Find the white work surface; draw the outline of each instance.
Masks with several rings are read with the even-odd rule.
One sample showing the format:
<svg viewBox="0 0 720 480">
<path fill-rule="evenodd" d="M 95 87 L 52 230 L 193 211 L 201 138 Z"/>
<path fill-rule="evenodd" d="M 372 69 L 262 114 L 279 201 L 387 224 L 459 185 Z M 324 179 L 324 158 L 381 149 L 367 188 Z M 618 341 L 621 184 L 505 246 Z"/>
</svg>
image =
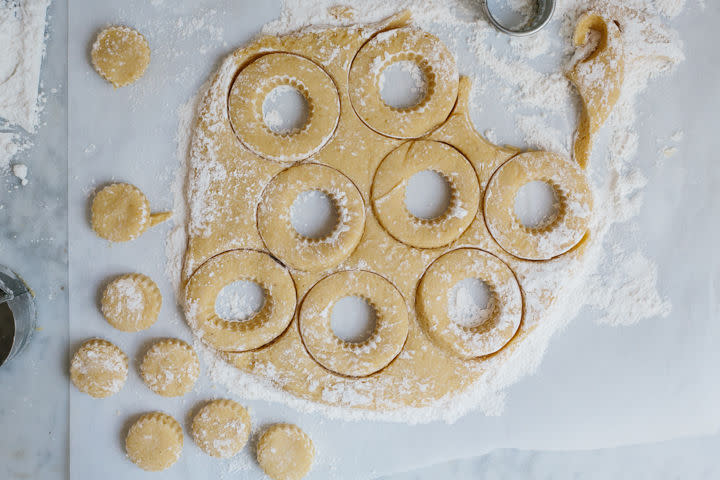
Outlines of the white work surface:
<svg viewBox="0 0 720 480">
<path fill-rule="evenodd" d="M 278 404 L 237 399 L 249 406 L 255 426 L 278 421 L 296 422 L 311 435 L 319 452 L 318 463 L 309 478 L 365 478 L 453 459 L 474 456 L 499 448 L 554 450 L 601 448 L 714 432 L 720 425 L 720 349 L 716 348 L 720 333 L 720 259 L 717 253 L 717 213 L 720 209 L 720 171 L 715 162 L 719 145 L 716 114 L 720 107 L 720 55 L 708 38 L 720 18 L 720 6 L 710 1 L 705 11 L 690 9 L 675 22 L 684 39 L 687 61 L 673 76 L 652 84 L 638 106 L 642 116 L 639 164 L 649 180 L 641 215 L 629 225 L 618 227 L 614 239 L 641 246 L 659 265 L 659 290 L 673 302 L 673 311 L 668 318 L 651 319 L 631 327 L 596 326 L 593 312 L 585 312 L 565 330 L 556 335 L 538 372 L 507 390 L 507 408 L 500 418 L 471 413 L 451 426 L 439 423 L 421 426 L 375 423 L 347 423 L 299 413 Z M 138 356 L 152 339 L 169 336 L 191 339 L 164 273 L 164 240 L 170 225 L 156 227 L 134 242 L 111 246 L 94 235 L 88 225 L 88 198 L 94 188 L 112 181 L 128 181 L 146 192 L 155 211 L 172 208 L 171 182 L 178 166 L 175 154 L 176 109 L 193 95 L 224 55 L 251 39 L 261 25 L 278 15 L 280 2 L 214 1 L 167 2 L 156 8 L 148 1 L 118 3 L 75 0 L 70 7 L 68 48 L 69 122 L 69 352 L 87 337 L 102 336 L 118 344 L 131 358 L 131 370 L 126 388 L 113 397 L 99 402 L 71 388 L 69 403 L 69 474 L 71 479 L 184 478 L 261 478 L 248 447 L 240 460 L 221 462 L 204 455 L 186 434 L 184 454 L 176 465 L 163 473 L 144 473 L 124 457 L 123 438 L 130 423 L 145 411 L 164 410 L 179 420 L 187 433 L 190 416 L 204 400 L 226 394 L 221 387 L 211 385 L 204 375 L 192 393 L 179 399 L 163 399 L 146 388 L 137 375 Z M 154 49 L 153 62 L 138 85 L 114 91 L 90 68 L 88 51 L 97 30 L 109 22 L 139 26 Z M 96 303 L 103 283 L 116 274 L 136 271 L 150 275 L 159 285 L 165 299 L 159 322 L 140 335 L 114 331 L 101 317 Z M 227 45 L 204 48 L 202 38 L 177 36 L 175 30 L 163 28 L 169 17 L 184 17 L 212 6 L 223 12 L 211 18 L 222 27 Z M 486 105 L 478 129 L 495 127 L 501 140 L 520 144 L 501 105 Z M 686 131 L 677 155 L 657 167 L 658 147 L 678 129 Z M 469 60 L 461 58 L 461 73 L 473 74 Z M 54 367 L 44 374 L 57 376 L 61 369 Z"/>
</svg>

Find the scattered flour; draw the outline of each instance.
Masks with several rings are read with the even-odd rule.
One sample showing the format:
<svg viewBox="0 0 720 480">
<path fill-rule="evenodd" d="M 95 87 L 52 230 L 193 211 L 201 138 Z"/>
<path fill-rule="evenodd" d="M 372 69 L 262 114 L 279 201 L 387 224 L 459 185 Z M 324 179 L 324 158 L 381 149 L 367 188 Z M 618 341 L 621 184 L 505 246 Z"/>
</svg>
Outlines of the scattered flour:
<svg viewBox="0 0 720 480">
<path fill-rule="evenodd" d="M 28 167 L 24 164 L 20 163 L 18 164 L 14 164 L 12 168 L 14 176 L 20 180 L 22 186 L 28 185 L 29 181 L 27 177 L 28 173 Z"/>
<path fill-rule="evenodd" d="M 488 93 L 502 103 L 528 148 L 544 148 L 568 155 L 580 107 L 578 95 L 563 73 L 577 60 L 570 39 L 578 16 L 590 8 L 611 14 L 621 25 L 626 52 L 626 74 L 621 98 L 602 132 L 605 139 L 597 144 L 590 169 L 597 206 L 593 226 L 594 240 L 588 248 L 581 270 L 568 272 L 563 262 L 552 262 L 538 268 L 546 268 L 543 278 L 558 286 L 556 303 L 543 312 L 542 320 L 511 357 L 492 365 L 497 368 L 458 396 L 440 402 L 440 406 L 381 413 L 321 405 L 296 398 L 270 382 L 233 368 L 196 338 L 195 347 L 205 361 L 210 378 L 240 396 L 281 402 L 303 411 L 321 412 L 328 417 L 361 420 L 374 419 L 418 424 L 439 419 L 452 422 L 475 407 L 492 416 L 502 413 L 506 387 L 534 371 L 539 365 L 552 335 L 574 318 L 586 305 L 598 309 L 600 324 L 625 325 L 670 312 L 671 306 L 657 291 L 657 267 L 639 251 L 628 253 L 618 247 L 610 247 L 605 237 L 613 224 L 629 221 L 639 212 L 646 178 L 634 164 L 639 146 L 637 100 L 653 78 L 671 72 L 684 58 L 680 38 L 663 20 L 681 13 L 685 0 L 559 0 L 550 29 L 529 40 L 508 40 L 508 48 L 498 48 L 498 35 L 485 21 L 475 3 L 462 0 L 366 0 L 358 10 L 336 8 L 337 0 L 285 0 L 280 18 L 264 26 L 263 34 L 281 34 L 313 25 L 339 25 L 377 21 L 405 8 L 412 10 L 415 24 L 438 35 L 458 56 L 460 71 L 477 71 L 471 108 L 476 125 Z M 175 187 L 176 227 L 167 240 L 168 272 L 177 288 L 181 275 L 185 230 L 193 225 L 187 217 L 184 193 L 191 128 L 204 90 L 179 110 L 180 124 L 177 137 L 180 168 Z M 533 270 L 520 268 L 516 272 L 522 283 L 539 292 L 548 287 L 532 283 Z M 463 294 L 454 304 L 468 311 L 473 308 L 470 297 Z M 486 129 L 485 137 L 498 143 L 496 130 Z M 346 400 L 358 391 L 333 392 Z M 559 40 L 552 35 L 552 28 L 559 29 Z M 518 8 L 528 2 L 514 1 Z M 532 61 L 541 57 L 548 62 Z M 271 379 L 273 372 L 264 372 Z"/>
</svg>

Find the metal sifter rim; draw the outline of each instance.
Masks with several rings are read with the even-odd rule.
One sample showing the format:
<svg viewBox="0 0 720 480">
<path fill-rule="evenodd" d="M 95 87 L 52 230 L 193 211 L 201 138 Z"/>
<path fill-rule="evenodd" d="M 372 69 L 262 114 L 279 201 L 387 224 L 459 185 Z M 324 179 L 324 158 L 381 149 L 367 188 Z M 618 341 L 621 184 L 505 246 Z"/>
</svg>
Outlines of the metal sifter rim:
<svg viewBox="0 0 720 480">
<path fill-rule="evenodd" d="M 491 11 L 488 5 L 488 0 L 481 0 L 482 6 L 486 16 L 492 25 L 498 30 L 509 35 L 516 36 L 525 36 L 533 34 L 539 31 L 549 22 L 553 15 L 555 8 L 556 0 L 536 0 L 537 5 L 536 14 L 532 20 L 528 22 L 523 26 L 517 29 L 509 28 L 498 21 Z"/>
</svg>

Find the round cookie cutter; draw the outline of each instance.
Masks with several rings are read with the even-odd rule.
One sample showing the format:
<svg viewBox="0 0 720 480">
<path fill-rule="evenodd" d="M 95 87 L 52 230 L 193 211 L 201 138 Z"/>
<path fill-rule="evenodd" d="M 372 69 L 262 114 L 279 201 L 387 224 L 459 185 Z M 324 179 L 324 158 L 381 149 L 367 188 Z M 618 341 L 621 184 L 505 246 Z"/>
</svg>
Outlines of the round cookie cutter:
<svg viewBox="0 0 720 480">
<path fill-rule="evenodd" d="M 549 22 L 553 15 L 555 8 L 556 0 L 536 0 L 536 9 L 535 14 L 530 20 L 525 22 L 520 27 L 511 27 L 504 24 L 493 14 L 492 10 L 488 4 L 489 0 L 481 0 L 482 7 L 489 22 L 499 31 L 512 36 L 527 36 L 536 33 L 543 28 Z"/>
<path fill-rule="evenodd" d="M 6 267 L 0 265 L 0 366 L 15 357 L 28 344 L 36 325 L 36 311 L 33 292 L 18 275 Z"/>
</svg>

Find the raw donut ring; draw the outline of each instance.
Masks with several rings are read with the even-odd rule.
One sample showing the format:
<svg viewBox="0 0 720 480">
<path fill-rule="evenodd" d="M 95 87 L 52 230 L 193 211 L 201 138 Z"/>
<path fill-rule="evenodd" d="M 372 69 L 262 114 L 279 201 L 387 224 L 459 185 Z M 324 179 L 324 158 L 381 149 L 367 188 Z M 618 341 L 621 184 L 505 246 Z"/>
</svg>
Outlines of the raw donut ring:
<svg viewBox="0 0 720 480">
<path fill-rule="evenodd" d="M 281 162 L 293 162 L 307 158 L 321 149 L 331 138 L 339 121 L 340 103 L 336 86 L 330 76 L 319 66 L 310 60 L 297 55 L 285 53 L 270 53 L 255 60 L 240 71 L 231 87 L 228 100 L 228 113 L 231 124 L 239 140 L 249 149 L 261 157 Z M 308 118 L 303 128 L 283 134 L 273 132 L 266 124 L 263 114 L 263 104 L 267 95 L 278 86 L 292 86 L 303 94 L 308 104 Z"/>
<path fill-rule="evenodd" d="M 476 216 L 480 199 L 480 189 L 476 173 L 470 162 L 456 149 L 444 143 L 424 140 L 406 143 L 392 152 L 382 161 L 375 174 L 372 186 L 371 195 L 374 210 L 379 222 L 389 234 L 405 244 L 420 248 L 434 248 L 449 244 L 460 236 L 468 227 Z M 405 205 L 405 193 L 408 180 L 415 174 L 425 170 L 432 170 L 443 176 L 448 183 L 452 192 L 450 205 L 442 215 L 429 220 L 416 217 L 408 211 Z"/>
<path fill-rule="evenodd" d="M 379 33 L 362 47 L 353 61 L 349 74 L 349 93 L 352 105 L 359 117 L 371 128 L 384 135 L 399 138 L 418 138 L 433 130 L 446 120 L 455 104 L 458 92 L 458 71 L 453 55 L 439 39 L 427 32 L 410 27 L 403 27 Z M 426 77 L 427 87 L 424 98 L 417 104 L 408 108 L 395 108 L 386 104 L 381 97 L 379 81 L 384 69 L 397 61 L 411 61 L 417 64 Z"/>
<path fill-rule="evenodd" d="M 306 348 L 315 361 L 332 372 L 351 377 L 362 377 L 375 373 L 388 365 L 401 351 L 407 338 L 409 325 L 407 308 L 403 297 L 394 285 L 381 276 L 371 272 L 357 270 L 338 272 L 325 277 L 313 286 L 303 300 L 298 319 L 300 333 Z M 376 316 L 375 330 L 368 339 L 359 343 L 352 343 L 341 340 L 333 332 L 331 326 L 331 316 L 332 308 L 338 300 L 347 296 L 357 296 L 363 298 L 374 308 Z"/>
<path fill-rule="evenodd" d="M 559 155 L 547 152 L 528 152 L 516 156 L 506 162 L 495 171 L 488 184 L 484 201 L 485 220 L 489 231 L 497 243 L 509 253 L 519 258 L 529 260 L 547 260 L 567 252 L 580 242 L 587 232 L 593 206 L 592 193 L 585 175 L 577 163 L 567 160 Z M 523 225 L 514 213 L 514 204 L 517 193 L 520 187 L 531 181 L 544 181 L 554 188 L 560 204 L 557 216 L 549 223 L 536 228 L 530 228 Z"/>
<path fill-rule="evenodd" d="M 461 248 L 444 254 L 430 265 L 419 282 L 416 298 L 416 307 L 421 325 L 430 338 L 439 346 L 463 358 L 469 359 L 488 355 L 499 350 L 509 342 L 519 327 L 523 314 L 523 302 L 520 287 L 511 268 L 495 256 L 483 250 L 471 248 Z M 493 294 L 488 304 L 489 314 L 483 322 L 475 326 L 463 326 L 450 317 L 449 310 L 451 288 L 459 282 L 469 278 L 475 278 L 485 282 Z"/>
<path fill-rule="evenodd" d="M 292 319 L 297 304 L 295 285 L 288 271 L 268 254 L 252 250 L 233 250 L 218 255 L 210 259 L 195 271 L 189 280 L 186 289 L 186 309 L 188 321 L 198 335 L 216 348 L 223 351 L 245 351 L 258 348 L 270 342 L 284 332 Z M 220 291 L 229 284 L 240 280 L 253 281 L 262 286 L 265 292 L 265 300 L 261 309 L 251 318 L 244 321 L 229 321 L 221 319 L 215 311 L 215 301 Z"/>
<path fill-rule="evenodd" d="M 293 268 L 306 271 L 317 271 L 335 266 L 350 255 L 362 237 L 365 221 L 365 211 L 362 195 L 352 181 L 335 169 L 317 164 L 304 164 L 291 167 L 277 174 L 266 187 L 257 208 L 257 226 L 264 243 L 271 252 L 282 261 Z M 308 238 L 299 234 L 292 225 L 290 215 L 291 206 L 300 193 L 314 190 L 324 192 L 333 202 L 338 215 L 338 220 L 333 230 L 326 237 L 315 239 Z"/>
</svg>

